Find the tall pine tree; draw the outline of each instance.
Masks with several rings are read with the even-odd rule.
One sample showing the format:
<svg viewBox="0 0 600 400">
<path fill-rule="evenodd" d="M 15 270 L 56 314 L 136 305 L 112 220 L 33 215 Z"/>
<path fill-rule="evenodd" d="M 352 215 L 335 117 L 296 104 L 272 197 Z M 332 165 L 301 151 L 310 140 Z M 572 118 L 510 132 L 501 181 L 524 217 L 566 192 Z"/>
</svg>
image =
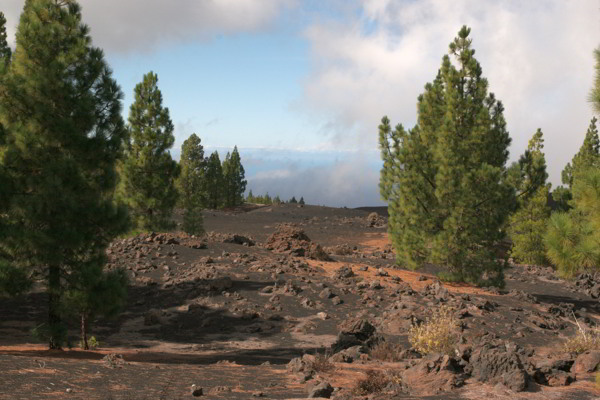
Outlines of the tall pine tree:
<svg viewBox="0 0 600 400">
<path fill-rule="evenodd" d="M 177 191 L 175 185 L 175 181 L 179 173 L 179 168 L 176 162 L 171 157 L 169 150 L 174 143 L 173 127 L 168 108 L 162 106 L 162 95 L 157 85 L 159 79 L 155 73 L 150 72 L 143 77 L 143 81 L 136 86 L 134 90 L 135 99 L 130 108 L 129 121 L 129 141 L 126 153 L 126 158 L 121 167 L 120 195 L 126 202 L 138 226 L 143 229 L 154 230 L 163 229 L 170 226 L 170 219 L 177 200 Z"/>
<path fill-rule="evenodd" d="M 450 46 L 450 54 L 443 57 L 442 65 L 434 81 L 425 85 L 425 91 L 418 99 L 418 123 L 412 130 L 407 131 L 399 124 L 393 131 L 386 116 L 379 127 L 380 143 L 384 165 L 381 174 L 380 189 L 382 197 L 387 200 L 390 215 L 389 230 L 400 264 L 415 268 L 427 262 L 435 263 L 447 269 L 447 278 L 486 284 L 502 284 L 502 263 L 496 260 L 494 246 L 502 237 L 501 228 L 514 204 L 514 189 L 505 182 L 508 148 L 510 141 L 503 115 L 503 107 L 488 90 L 488 82 L 482 75 L 481 66 L 475 58 L 469 37 L 470 29 L 464 26 Z M 452 65 L 450 56 L 454 56 L 459 66 Z"/>
<path fill-rule="evenodd" d="M 126 228 L 126 214 L 113 203 L 116 175 L 115 166 L 126 133 L 121 115 L 122 92 L 112 77 L 101 50 L 92 46 L 88 28 L 81 21 L 81 11 L 77 1 L 27 0 L 18 26 L 15 51 L 8 71 L 2 78 L 0 89 L 0 120 L 6 131 L 6 143 L 0 160 L 12 183 L 11 194 L 2 217 L 7 224 L 2 227 L 0 246 L 13 264 L 21 268 L 36 268 L 46 277 L 48 297 L 48 323 L 42 331 L 47 334 L 50 348 L 61 348 L 65 336 L 64 292 L 74 286 L 73 277 L 92 267 L 98 276 L 103 273 L 106 245 Z M 96 301 L 110 301 L 99 297 Z"/>
<path fill-rule="evenodd" d="M 226 157 L 222 165 L 224 190 L 224 205 L 227 207 L 234 207 L 243 203 L 243 195 L 246 189 L 247 182 L 245 179 L 245 170 L 241 163 L 241 158 L 238 151 L 237 146 L 235 146 L 232 153 L 227 153 Z"/>
<path fill-rule="evenodd" d="M 177 181 L 180 194 L 180 202 L 184 210 L 183 223 L 183 230 L 190 234 L 198 235 L 204 232 L 203 228 L 202 209 L 207 202 L 207 195 L 205 191 L 205 175 L 206 161 L 204 157 L 204 150 L 201 144 L 201 139 L 195 134 L 193 134 L 182 144 L 180 165 L 181 173 Z"/>
<path fill-rule="evenodd" d="M 514 259 L 521 262 L 540 265 L 546 263 L 545 250 L 543 239 L 550 214 L 550 209 L 548 205 L 548 195 L 550 187 L 546 183 L 547 177 L 545 156 L 543 152 L 544 142 L 542 130 L 538 129 L 529 142 L 527 150 L 512 167 L 518 169 L 518 179 L 515 186 L 517 191 L 518 209 L 509 219 L 508 233 L 513 243 L 511 254 Z"/>
<path fill-rule="evenodd" d="M 223 174 L 222 167 L 218 152 L 214 151 L 206 161 L 205 184 L 205 191 L 208 197 L 208 201 L 207 205 L 209 208 L 216 209 L 222 206 L 223 202 Z"/>
</svg>

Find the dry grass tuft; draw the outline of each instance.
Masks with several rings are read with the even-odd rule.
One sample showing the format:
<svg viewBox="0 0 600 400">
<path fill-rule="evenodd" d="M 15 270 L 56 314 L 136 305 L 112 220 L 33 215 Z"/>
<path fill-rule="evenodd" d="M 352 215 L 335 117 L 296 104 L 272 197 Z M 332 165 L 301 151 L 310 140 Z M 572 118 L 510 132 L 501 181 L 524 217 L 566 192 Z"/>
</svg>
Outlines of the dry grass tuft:
<svg viewBox="0 0 600 400">
<path fill-rule="evenodd" d="M 409 333 L 409 341 L 415 350 L 424 355 L 434 353 L 452 354 L 455 346 L 458 342 L 459 336 L 459 320 L 455 317 L 454 309 L 443 304 L 439 309 L 435 310 L 431 316 L 422 324 L 413 326 Z"/>
<path fill-rule="evenodd" d="M 600 350 L 600 328 L 590 329 L 586 329 L 581 326 L 575 317 L 574 317 L 579 329 L 576 335 L 566 340 L 564 344 L 565 351 L 579 354 L 589 350 Z"/>
<path fill-rule="evenodd" d="M 356 395 L 362 396 L 380 392 L 391 382 L 388 376 L 384 372 L 376 370 L 367 370 L 365 379 L 360 379 L 356 384 L 352 392 Z"/>
<path fill-rule="evenodd" d="M 394 344 L 386 341 L 379 341 L 369 352 L 370 357 L 376 360 L 388 362 L 394 362 L 401 361 L 400 353 L 402 350 L 402 346 L 398 344 Z"/>
<path fill-rule="evenodd" d="M 335 365 L 329 359 L 329 354 L 325 353 L 317 353 L 312 361 L 310 367 L 315 371 L 320 373 L 327 372 L 331 371 L 335 369 Z"/>
</svg>

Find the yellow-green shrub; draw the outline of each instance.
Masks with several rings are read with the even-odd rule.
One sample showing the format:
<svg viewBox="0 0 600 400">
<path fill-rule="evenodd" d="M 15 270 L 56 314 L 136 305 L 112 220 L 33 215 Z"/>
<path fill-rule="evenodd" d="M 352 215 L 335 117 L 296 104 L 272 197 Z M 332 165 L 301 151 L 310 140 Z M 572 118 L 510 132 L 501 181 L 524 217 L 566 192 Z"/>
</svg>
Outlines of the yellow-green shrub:
<svg viewBox="0 0 600 400">
<path fill-rule="evenodd" d="M 459 323 L 454 314 L 455 310 L 448 306 L 442 305 L 439 309 L 435 310 L 431 316 L 422 324 L 413 326 L 409 333 L 409 341 L 415 350 L 422 354 L 438 353 L 451 354 L 458 341 L 459 335 Z"/>
</svg>

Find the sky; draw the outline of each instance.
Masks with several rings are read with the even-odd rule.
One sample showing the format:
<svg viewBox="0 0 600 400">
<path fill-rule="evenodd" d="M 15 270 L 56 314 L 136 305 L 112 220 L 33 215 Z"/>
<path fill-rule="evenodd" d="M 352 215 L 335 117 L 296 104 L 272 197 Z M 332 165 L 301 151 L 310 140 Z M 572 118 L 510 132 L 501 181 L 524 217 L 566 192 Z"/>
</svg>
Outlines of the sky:
<svg viewBox="0 0 600 400">
<path fill-rule="evenodd" d="M 81 0 L 83 20 L 90 26 L 94 45 L 102 48 L 125 95 L 123 113 L 126 119 L 135 86 L 149 70 L 157 73 L 164 101 L 175 126 L 175 144 L 170 153 L 178 159 L 182 142 L 194 132 L 200 137 L 207 153 L 218 150 L 222 157 L 237 144 L 245 168 L 248 187 L 255 194 L 279 195 L 283 199 L 304 197 L 308 204 L 352 207 L 382 205 L 378 188 L 380 161 L 377 126 L 384 115 L 408 128 L 416 123 L 416 101 L 425 84 L 434 79 L 448 46 L 463 24 L 470 27 L 473 46 L 491 90 L 505 106 L 505 117 L 512 140 L 510 161 L 517 160 L 538 127 L 544 132 L 546 157 L 551 183 L 560 185 L 560 172 L 578 150 L 593 114 L 587 98 L 594 79 L 593 49 L 600 45 L 600 0 L 362 0 Z M 0 9 L 6 15 L 8 37 L 13 39 L 24 0 L 1 0 Z"/>
</svg>

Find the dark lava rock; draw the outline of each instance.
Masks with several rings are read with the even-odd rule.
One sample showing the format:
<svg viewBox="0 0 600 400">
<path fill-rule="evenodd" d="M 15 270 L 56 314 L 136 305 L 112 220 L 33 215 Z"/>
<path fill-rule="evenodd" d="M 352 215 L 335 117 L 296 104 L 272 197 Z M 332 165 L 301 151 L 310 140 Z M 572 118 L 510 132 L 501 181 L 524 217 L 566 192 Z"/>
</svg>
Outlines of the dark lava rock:
<svg viewBox="0 0 600 400">
<path fill-rule="evenodd" d="M 300 257 L 307 257 L 313 259 L 324 261 L 332 260 L 319 244 L 313 243 L 303 230 L 291 224 L 282 224 L 278 226 L 277 231 L 270 236 L 265 244 L 265 248 L 276 253 L 287 254 Z"/>
<path fill-rule="evenodd" d="M 203 391 L 202 387 L 197 387 L 196 385 L 192 385 L 191 390 L 191 392 L 192 396 L 197 397 L 199 397 L 203 395 Z"/>
<path fill-rule="evenodd" d="M 573 372 L 578 373 L 584 373 L 593 372 L 600 368 L 600 351 L 588 351 L 583 353 L 578 356 L 573 367 Z"/>
<path fill-rule="evenodd" d="M 537 369 L 531 374 L 536 382 L 543 385 L 554 386 L 566 386 L 575 381 L 575 379 L 573 375 L 569 373 L 574 362 L 573 360 L 560 358 L 558 359 L 552 359 L 542 360 L 537 362 Z"/>
<path fill-rule="evenodd" d="M 501 345 L 497 346 L 487 343 L 474 349 L 469 359 L 469 363 L 464 371 L 470 374 L 479 381 L 494 384 L 501 383 L 514 391 L 523 391 L 527 387 L 528 381 L 528 376 L 514 346 Z"/>
<path fill-rule="evenodd" d="M 250 247 L 255 245 L 255 241 L 250 238 L 240 235 L 234 234 L 227 237 L 222 241 L 225 243 L 229 243 L 243 245 Z"/>
<path fill-rule="evenodd" d="M 331 292 L 332 291 L 328 288 L 324 288 L 319 294 L 319 297 L 323 299 L 329 299 L 335 297 L 335 294 Z"/>
<path fill-rule="evenodd" d="M 330 359 L 332 362 L 336 362 L 351 363 L 359 359 L 361 354 L 365 354 L 362 351 L 362 346 L 354 346 L 347 349 L 341 351 L 333 355 Z"/>
<path fill-rule="evenodd" d="M 222 277 L 212 280 L 209 284 L 210 290 L 215 291 L 220 293 L 221 292 L 230 289 L 233 285 L 231 278 L 227 277 Z"/>
<path fill-rule="evenodd" d="M 344 279 L 349 278 L 354 276 L 354 272 L 353 271 L 349 266 L 345 265 L 336 270 L 336 271 L 334 275 L 334 278 L 339 279 Z"/>
<path fill-rule="evenodd" d="M 332 351 L 334 354 L 342 350 L 344 350 L 354 346 L 364 346 L 362 345 L 370 346 L 372 343 L 376 329 L 369 321 L 363 318 L 352 318 L 345 321 L 339 326 L 339 333 L 336 342 L 332 344 Z"/>
<path fill-rule="evenodd" d="M 332 386 L 327 382 L 322 382 L 314 386 L 309 384 L 308 388 L 308 398 L 330 398 L 330 397 L 334 390 Z"/>
<path fill-rule="evenodd" d="M 431 354 L 418 361 L 411 367 L 406 370 L 402 373 L 402 383 L 408 386 L 411 392 L 421 395 L 428 395 L 435 394 L 442 391 L 448 391 L 454 388 L 462 386 L 467 376 L 464 373 L 460 360 L 447 355 L 437 354 Z"/>
</svg>

